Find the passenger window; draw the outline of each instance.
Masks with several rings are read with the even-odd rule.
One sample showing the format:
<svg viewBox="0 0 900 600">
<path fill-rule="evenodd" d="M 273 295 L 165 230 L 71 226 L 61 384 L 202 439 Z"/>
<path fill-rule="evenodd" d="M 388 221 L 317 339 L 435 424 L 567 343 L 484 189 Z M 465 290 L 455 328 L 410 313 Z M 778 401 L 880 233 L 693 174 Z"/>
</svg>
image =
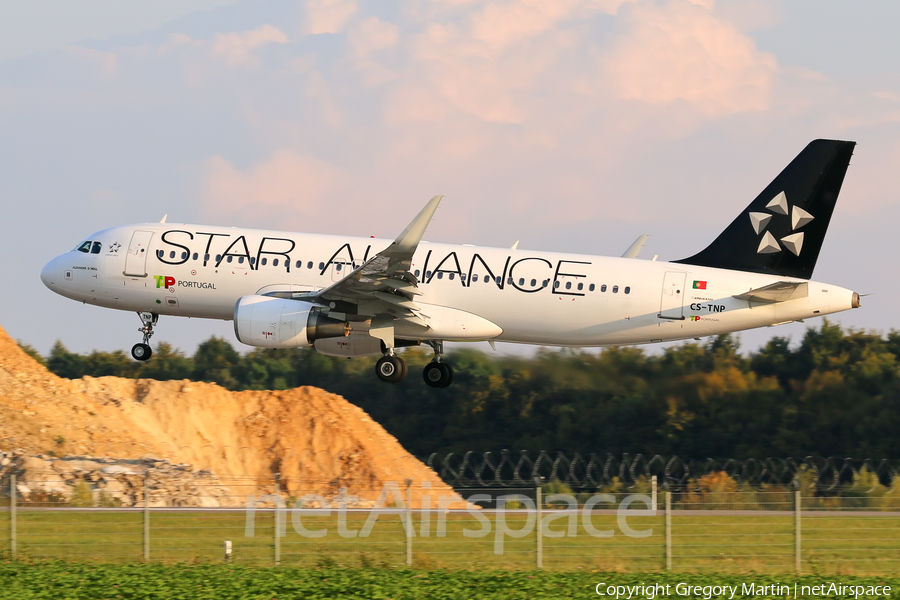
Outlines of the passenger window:
<svg viewBox="0 0 900 600">
<path fill-rule="evenodd" d="M 572 288 L 572 283 L 571 282 L 567 282 L 565 287 L 566 287 L 567 290 Z"/>
<path fill-rule="evenodd" d="M 630 294 L 630 287 L 626 286 L 624 289 L 624 293 L 626 294 Z"/>
<path fill-rule="evenodd" d="M 85 253 L 89 253 L 92 243 L 91 241 L 87 241 L 83 243 L 77 248 L 77 251 Z"/>
<path fill-rule="evenodd" d="M 600 290 L 602 292 L 606 292 L 607 290 L 607 286 L 606 284 L 602 284 Z"/>
<path fill-rule="evenodd" d="M 532 287 L 535 287 L 537 283 L 535 279 L 532 279 L 530 283 L 531 288 Z"/>
<path fill-rule="evenodd" d="M 325 264 L 324 262 L 320 262 L 319 265 L 319 271 L 324 270 L 325 266 Z"/>
<path fill-rule="evenodd" d="M 545 279 L 542 283 L 542 287 L 545 288 L 547 287 L 549 283 L 549 279 Z"/>
<path fill-rule="evenodd" d="M 186 252 L 182 252 L 181 258 L 183 259 L 181 260 L 187 260 L 188 256 L 188 253 Z"/>
<path fill-rule="evenodd" d="M 589 289 L 591 292 L 595 291 L 595 286 L 594 284 L 590 284 Z"/>
<path fill-rule="evenodd" d="M 227 258 L 227 262 L 230 263 L 232 262 L 233 258 L 233 256 L 229 255 Z"/>
<path fill-rule="evenodd" d="M 194 252 L 192 256 L 192 260 L 196 261 L 197 259 L 198 261 L 198 253 Z"/>
<path fill-rule="evenodd" d="M 456 273 L 450 273 L 448 276 L 449 280 L 454 280 L 455 274 Z"/>
<path fill-rule="evenodd" d="M 443 272 L 438 272 L 437 277 L 439 278 L 437 279 L 442 279 L 443 275 Z"/>
<path fill-rule="evenodd" d="M 158 250 L 157 253 L 158 258 L 162 259 L 164 255 L 164 251 L 160 250 Z"/>
<path fill-rule="evenodd" d="M 426 273 L 426 277 L 427 279 L 431 279 L 432 277 L 432 273 L 431 271 L 427 271 Z"/>
<path fill-rule="evenodd" d="M 101 252 L 102 246 L 101 242 L 93 242 L 93 244 L 91 250 L 91 254 L 98 254 Z"/>
<path fill-rule="evenodd" d="M 473 282 L 478 282 L 479 278 L 477 274 L 473 274 L 471 280 Z"/>
<path fill-rule="evenodd" d="M 336 263 L 336 272 L 340 272 L 342 268 L 342 264 L 340 263 Z"/>
<path fill-rule="evenodd" d="M 420 269 L 419 271 L 418 269 L 414 271 L 414 275 L 417 279 L 420 275 Z"/>
<path fill-rule="evenodd" d="M 170 259 L 174 259 L 175 257 L 175 251 L 170 251 Z"/>
<path fill-rule="evenodd" d="M 612 289 L 612 293 L 617 293 L 618 291 L 618 286 L 616 285 L 614 285 Z"/>
<path fill-rule="evenodd" d="M 312 269 L 313 267 L 314 266 L 312 261 L 310 261 L 307 263 L 307 267 L 308 269 Z"/>
<path fill-rule="evenodd" d="M 514 281 L 512 277 L 509 277 L 507 282 L 509 285 L 513 285 L 514 283 Z"/>
<path fill-rule="evenodd" d="M 238 259 L 239 264 L 243 264 L 244 260 L 244 256 L 239 256 Z"/>
<path fill-rule="evenodd" d="M 267 257 L 266 259 L 265 257 L 261 259 L 261 265 L 264 266 L 267 264 Z"/>
<path fill-rule="evenodd" d="M 519 281 L 519 286 L 524 286 L 525 281 L 524 278 L 520 278 Z"/>
<path fill-rule="evenodd" d="M 204 262 L 208 262 L 210 258 L 210 256 L 207 252 L 207 254 L 204 254 Z"/>
<path fill-rule="evenodd" d="M 249 260 L 249 262 L 251 266 L 255 265 L 255 257 L 250 257 Z"/>
<path fill-rule="evenodd" d="M 558 289 L 560 285 L 560 283 L 559 281 L 555 281 L 554 284 L 554 289 Z"/>
<path fill-rule="evenodd" d="M 298 269 L 302 268 L 302 261 L 297 260 L 295 264 L 295 267 Z"/>
<path fill-rule="evenodd" d="M 496 283 L 499 287 L 502 283 L 502 278 L 499 276 L 497 276 L 496 279 Z"/>
<path fill-rule="evenodd" d="M 221 262 L 222 258 L 222 256 L 220 255 L 216 255 L 216 262 L 217 264 Z"/>
<path fill-rule="evenodd" d="M 583 283 L 578 283 L 577 288 L 579 291 L 583 290 Z"/>
</svg>

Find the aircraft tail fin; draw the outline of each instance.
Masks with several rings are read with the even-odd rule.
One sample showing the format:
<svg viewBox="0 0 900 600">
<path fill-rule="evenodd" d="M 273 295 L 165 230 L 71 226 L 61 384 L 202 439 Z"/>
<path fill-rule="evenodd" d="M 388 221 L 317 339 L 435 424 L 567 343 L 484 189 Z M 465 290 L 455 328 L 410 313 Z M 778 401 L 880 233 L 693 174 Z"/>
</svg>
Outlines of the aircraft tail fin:
<svg viewBox="0 0 900 600">
<path fill-rule="evenodd" d="M 856 142 L 819 139 L 812 141 L 707 248 L 688 258 L 672 261 L 678 263 L 809 279 L 812 275 Z"/>
</svg>

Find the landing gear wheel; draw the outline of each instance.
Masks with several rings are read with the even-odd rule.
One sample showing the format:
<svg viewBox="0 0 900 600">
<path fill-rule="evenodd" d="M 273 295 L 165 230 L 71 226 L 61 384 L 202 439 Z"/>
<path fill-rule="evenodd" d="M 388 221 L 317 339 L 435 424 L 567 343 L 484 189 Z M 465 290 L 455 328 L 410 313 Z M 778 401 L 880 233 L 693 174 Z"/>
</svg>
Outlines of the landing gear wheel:
<svg viewBox="0 0 900 600">
<path fill-rule="evenodd" d="M 453 372 L 450 366 L 442 362 L 433 362 L 426 365 L 423 371 L 423 379 L 428 386 L 436 388 L 445 388 L 452 384 L 453 378 Z"/>
<path fill-rule="evenodd" d="M 404 361 L 400 358 L 396 356 L 383 356 L 376 364 L 376 373 L 380 380 L 390 383 L 396 383 L 402 380 L 408 372 Z"/>
<path fill-rule="evenodd" d="M 141 361 L 145 361 L 149 359 L 152 355 L 152 349 L 148 344 L 140 343 L 134 345 L 131 351 L 132 357 L 136 360 Z"/>
<path fill-rule="evenodd" d="M 158 314 L 146 312 L 138 312 L 138 315 L 142 322 L 142 326 L 138 331 L 143 334 L 143 342 L 133 345 L 131 352 L 132 356 L 135 360 L 142 361 L 146 361 L 152 356 L 152 352 L 149 341 L 154 332 L 153 330 L 158 320 Z"/>
</svg>

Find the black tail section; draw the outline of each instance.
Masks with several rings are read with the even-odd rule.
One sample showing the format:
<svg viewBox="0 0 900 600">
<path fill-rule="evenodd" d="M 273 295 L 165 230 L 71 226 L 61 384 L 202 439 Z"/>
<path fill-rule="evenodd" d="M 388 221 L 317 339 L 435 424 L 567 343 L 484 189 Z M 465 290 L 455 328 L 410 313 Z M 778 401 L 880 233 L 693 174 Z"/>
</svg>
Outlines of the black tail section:
<svg viewBox="0 0 900 600">
<path fill-rule="evenodd" d="M 828 140 L 815 140 L 808 145 L 723 232 L 705 249 L 694 256 L 673 262 L 694 265 L 810 279 L 812 275 L 856 142 Z"/>
</svg>

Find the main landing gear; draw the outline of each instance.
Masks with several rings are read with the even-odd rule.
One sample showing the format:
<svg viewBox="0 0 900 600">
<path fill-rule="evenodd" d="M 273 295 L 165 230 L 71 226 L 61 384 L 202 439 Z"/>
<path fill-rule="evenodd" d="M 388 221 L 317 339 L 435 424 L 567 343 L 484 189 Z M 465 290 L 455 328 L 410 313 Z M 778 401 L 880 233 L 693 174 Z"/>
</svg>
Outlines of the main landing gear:
<svg viewBox="0 0 900 600">
<path fill-rule="evenodd" d="M 152 350 L 148 342 L 153 334 L 153 328 L 156 324 L 158 320 L 158 314 L 146 312 L 139 312 L 138 315 L 142 322 L 142 327 L 137 330 L 143 334 L 143 342 L 133 345 L 131 352 L 132 356 L 135 360 L 142 361 L 148 360 L 152 355 Z"/>
<path fill-rule="evenodd" d="M 434 360 L 423 369 L 423 379 L 428 386 L 436 388 L 446 388 L 453 382 L 453 372 L 450 366 L 442 361 L 443 346 L 441 341 L 429 341 L 428 343 L 435 351 Z M 405 361 L 393 354 L 393 348 L 385 349 L 385 355 L 376 362 L 376 374 L 382 381 L 390 383 L 397 383 L 403 380 L 407 374 L 407 367 Z"/>
<path fill-rule="evenodd" d="M 444 363 L 442 358 L 443 350 L 443 345 L 442 341 L 431 341 L 427 343 L 434 349 L 435 354 L 432 362 L 427 365 L 423 371 L 423 379 L 428 386 L 436 388 L 445 388 L 452 384 L 453 380 L 453 373 L 452 369 L 448 364 Z"/>
<path fill-rule="evenodd" d="M 391 349 L 388 354 L 379 359 L 376 364 L 376 373 L 380 380 L 390 383 L 396 383 L 402 381 L 407 374 L 407 367 L 405 362 L 399 357 L 394 355 Z"/>
</svg>

